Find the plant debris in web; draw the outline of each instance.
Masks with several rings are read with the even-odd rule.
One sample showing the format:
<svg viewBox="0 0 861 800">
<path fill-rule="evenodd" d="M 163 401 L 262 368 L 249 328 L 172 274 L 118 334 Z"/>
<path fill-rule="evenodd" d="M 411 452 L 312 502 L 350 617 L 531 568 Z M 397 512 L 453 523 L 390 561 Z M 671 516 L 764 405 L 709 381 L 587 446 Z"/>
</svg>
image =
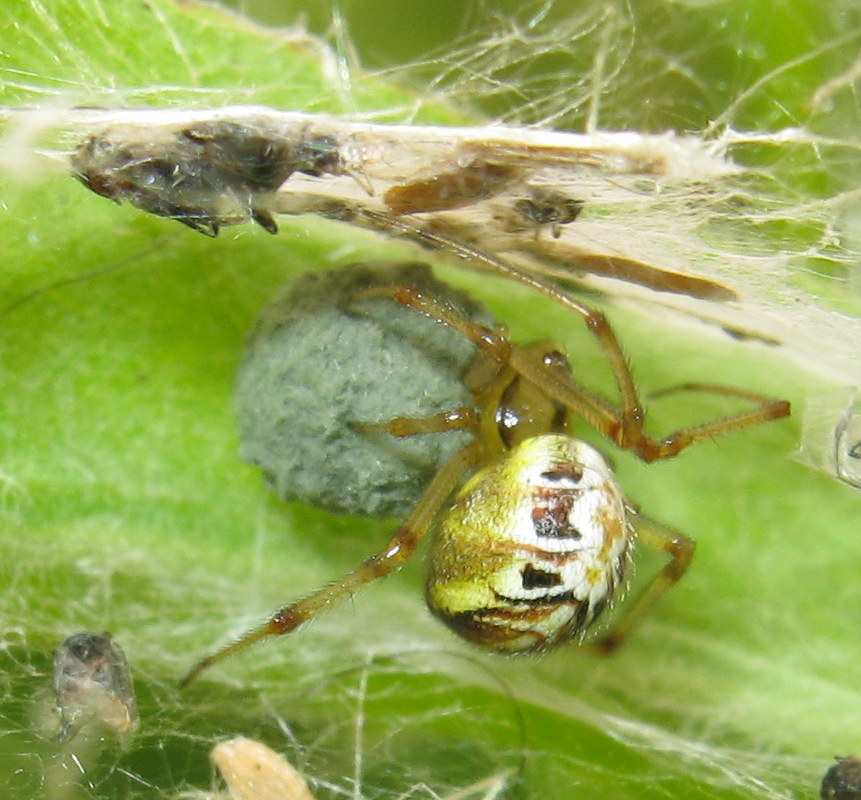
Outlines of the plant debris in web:
<svg viewBox="0 0 861 800">
<path fill-rule="evenodd" d="M 71 157 L 72 174 L 97 194 L 159 216 L 174 219 L 208 236 L 216 236 L 222 227 L 252 220 L 274 234 L 277 214 L 313 214 L 417 242 L 460 260 L 502 259 L 520 269 L 571 279 L 585 274 L 624 281 L 660 291 L 719 301 L 735 299 L 735 290 L 709 278 L 653 264 L 615 245 L 602 252 L 595 249 L 596 227 L 615 205 L 641 203 L 654 192 L 702 191 L 703 183 L 735 172 L 719 146 L 695 137 L 624 132 L 576 133 L 505 127 L 447 128 L 371 124 L 262 108 L 228 108 L 197 111 L 80 110 L 71 112 L 86 133 Z"/>
</svg>

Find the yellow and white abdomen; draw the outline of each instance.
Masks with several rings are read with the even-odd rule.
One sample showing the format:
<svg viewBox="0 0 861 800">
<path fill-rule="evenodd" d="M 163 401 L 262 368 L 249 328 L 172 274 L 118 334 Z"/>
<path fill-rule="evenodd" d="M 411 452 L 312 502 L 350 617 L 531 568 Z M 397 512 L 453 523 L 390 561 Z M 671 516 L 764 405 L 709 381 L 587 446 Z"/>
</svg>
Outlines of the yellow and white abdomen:
<svg viewBox="0 0 861 800">
<path fill-rule="evenodd" d="M 626 564 L 630 538 L 624 500 L 612 473 L 600 453 L 586 443 L 564 435 L 550 434 L 528 438 L 496 461 L 476 472 L 458 492 L 450 509 L 441 516 L 430 552 L 427 600 L 432 612 L 460 635 L 491 650 L 512 653 L 536 651 L 583 634 L 618 591 Z"/>
</svg>

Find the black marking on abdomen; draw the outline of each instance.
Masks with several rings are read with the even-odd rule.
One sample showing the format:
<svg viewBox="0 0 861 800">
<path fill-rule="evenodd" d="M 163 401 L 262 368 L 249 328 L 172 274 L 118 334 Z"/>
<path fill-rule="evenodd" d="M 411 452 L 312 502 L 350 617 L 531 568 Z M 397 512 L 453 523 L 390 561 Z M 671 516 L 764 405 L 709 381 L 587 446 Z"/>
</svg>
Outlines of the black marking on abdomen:
<svg viewBox="0 0 861 800">
<path fill-rule="evenodd" d="M 557 572 L 543 570 L 531 564 L 527 564 L 521 571 L 521 582 L 523 590 L 530 590 L 544 588 L 550 588 L 562 585 L 563 581 L 561 575 Z"/>
</svg>

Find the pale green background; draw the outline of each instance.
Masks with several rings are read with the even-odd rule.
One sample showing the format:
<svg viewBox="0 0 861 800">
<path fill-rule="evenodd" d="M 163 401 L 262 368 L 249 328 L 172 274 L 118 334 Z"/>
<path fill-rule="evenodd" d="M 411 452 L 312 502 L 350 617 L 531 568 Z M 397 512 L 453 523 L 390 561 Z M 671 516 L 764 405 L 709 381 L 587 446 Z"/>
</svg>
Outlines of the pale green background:
<svg viewBox="0 0 861 800">
<path fill-rule="evenodd" d="M 0 766 L 10 800 L 58 799 L 57 776 L 76 775 L 68 755 L 40 736 L 32 719 L 45 700 L 53 646 L 79 628 L 110 629 L 123 644 L 134 669 L 144 723 L 128 754 L 109 752 L 89 768 L 94 787 L 69 797 L 153 798 L 211 784 L 207 753 L 216 738 L 237 734 L 252 735 L 287 753 L 313 776 L 349 789 L 358 713 L 366 714 L 361 744 L 363 789 L 368 796 L 395 797 L 420 780 L 445 795 L 529 753 L 523 797 L 709 800 L 815 796 L 818 777 L 833 754 L 861 749 L 859 680 L 860 494 L 788 459 L 799 438 L 797 418 L 704 445 L 667 464 L 645 466 L 620 453 L 615 459 L 624 487 L 654 515 L 693 534 L 701 545 L 692 571 L 616 658 L 604 661 L 571 647 L 543 660 L 504 661 L 461 647 L 423 609 L 421 560 L 293 637 L 243 655 L 180 695 L 175 681 L 196 656 L 285 600 L 345 571 L 379 542 L 391 523 L 337 519 L 309 507 L 278 503 L 236 454 L 231 385 L 242 342 L 258 311 L 290 274 L 355 258 L 414 256 L 411 250 L 305 220 L 284 223 L 278 238 L 244 227 L 215 241 L 89 194 L 59 167 L 26 170 L 18 162 L 3 172 L 0 364 L 2 648 L 0 658 Z M 358 82 L 349 102 L 321 90 L 315 55 L 193 5 L 16 0 L 0 16 L 3 103 L 15 106 L 74 96 L 74 102 L 151 104 L 258 102 L 328 111 L 407 104 L 414 96 L 377 81 Z M 602 123 L 611 127 L 698 130 L 772 70 L 820 46 L 819 56 L 781 74 L 741 103 L 731 119 L 739 128 L 768 129 L 808 120 L 821 134 L 858 136 L 858 107 L 853 91 L 838 93 L 827 112 L 809 119 L 805 106 L 815 88 L 851 65 L 859 50 L 857 3 L 733 2 L 707 4 L 635 2 L 637 38 L 603 106 Z M 807 393 L 826 388 L 772 350 L 752 347 L 711 330 L 696 336 L 648 315 L 613 307 L 612 312 L 645 391 L 722 374 L 735 384 L 787 396 L 800 408 Z M 550 336 L 575 356 L 579 374 L 603 387 L 602 365 L 566 312 L 509 285 L 449 269 L 445 279 L 469 283 L 522 340 Z M 857 183 L 857 158 L 838 162 L 770 151 L 756 154 L 788 197 L 812 201 Z M 445 23 L 398 21 L 415 4 L 394 2 L 373 13 L 367 3 L 344 9 L 367 64 L 382 63 L 382 46 L 364 39 L 366 30 L 399 49 L 386 58 L 415 58 L 417 31 L 445 31 Z M 564 55 L 528 67 L 576 83 L 593 64 L 594 39 L 586 39 Z M 763 247 L 802 246 L 811 232 L 774 226 Z M 687 409 L 669 400 L 649 418 L 655 430 L 669 430 Z M 372 662 L 366 692 L 361 689 L 365 654 L 374 649 L 420 653 Z M 509 112 L 519 98 L 495 96 L 490 114 Z M 834 294 L 845 290 L 847 269 L 826 277 Z M 711 399 L 688 414 L 719 415 L 722 404 Z M 578 126 L 585 110 L 577 106 L 558 123 Z M 466 28 L 473 35 L 490 29 L 474 15 Z M 426 117 L 453 118 L 454 112 L 431 107 Z M 330 14 L 311 17 L 322 30 Z"/>
</svg>

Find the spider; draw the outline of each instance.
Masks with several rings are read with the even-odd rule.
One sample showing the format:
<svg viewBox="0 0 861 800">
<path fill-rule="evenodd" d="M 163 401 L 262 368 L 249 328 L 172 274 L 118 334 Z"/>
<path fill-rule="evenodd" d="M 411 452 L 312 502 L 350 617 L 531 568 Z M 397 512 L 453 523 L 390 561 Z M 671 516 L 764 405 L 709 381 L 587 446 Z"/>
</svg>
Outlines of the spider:
<svg viewBox="0 0 861 800">
<path fill-rule="evenodd" d="M 671 457 L 696 442 L 790 414 L 790 404 L 752 391 L 692 382 L 663 392 L 702 391 L 749 400 L 754 407 L 718 420 L 680 429 L 657 440 L 644 431 L 644 410 L 629 367 L 615 333 L 603 313 L 543 282 L 538 288 L 579 315 L 600 346 L 610 366 L 620 397 L 620 408 L 573 381 L 567 358 L 548 342 L 519 347 L 502 331 L 475 322 L 448 301 L 408 285 L 376 287 L 360 292 L 357 298 L 386 297 L 455 329 L 475 345 L 476 358 L 464 380 L 476 403 L 422 418 L 397 418 L 381 424 L 355 425 L 360 430 L 407 436 L 463 429 L 474 436 L 435 473 L 411 513 L 383 547 L 343 577 L 276 611 L 267 622 L 197 663 L 181 681 L 184 686 L 214 663 L 266 637 L 291 632 L 332 606 L 402 566 L 432 529 L 426 597 L 430 611 L 458 634 L 488 650 L 504 653 L 539 652 L 567 640 L 580 640 L 620 592 L 635 538 L 665 552 L 670 559 L 597 646 L 606 652 L 616 648 L 647 609 L 684 574 L 694 553 L 694 541 L 642 515 L 623 493 L 606 461 L 594 447 L 567 434 L 570 417 L 576 414 L 619 448 L 631 451 L 647 463 Z"/>
</svg>

